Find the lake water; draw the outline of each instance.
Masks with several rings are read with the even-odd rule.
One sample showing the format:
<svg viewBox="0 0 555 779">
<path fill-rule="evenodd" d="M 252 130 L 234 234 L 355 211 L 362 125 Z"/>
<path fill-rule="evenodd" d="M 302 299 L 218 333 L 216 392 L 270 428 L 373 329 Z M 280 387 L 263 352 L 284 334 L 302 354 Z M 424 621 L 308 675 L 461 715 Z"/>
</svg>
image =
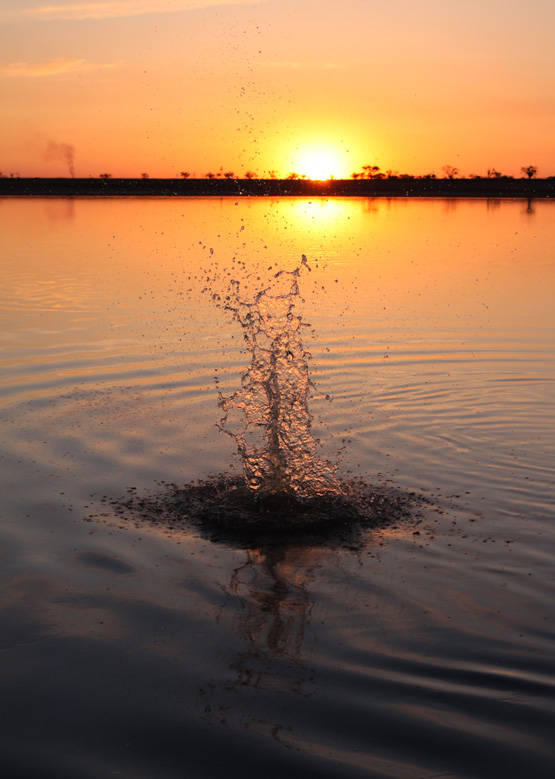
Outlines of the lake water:
<svg viewBox="0 0 555 779">
<path fill-rule="evenodd" d="M 0 518 L 2 687 L 0 764 L 6 777 L 206 779 L 255 772 L 272 777 L 551 777 L 555 769 L 554 534 L 555 508 L 555 206 L 554 202 L 381 199 L 145 199 L 0 199 L 2 245 Z M 426 499 L 410 516 L 366 531 L 351 547 L 321 538 L 303 544 L 286 535 L 272 546 L 215 541 L 163 514 L 167 487 L 242 470 L 233 440 L 219 431 L 218 395 L 233 395 L 250 360 L 241 328 L 225 306 L 231 280 L 238 281 L 245 300 L 275 282 L 275 273 L 299 267 L 303 253 L 310 267 L 299 274 L 304 347 L 310 354 L 312 432 L 323 458 L 336 462 L 341 480 L 360 479 L 377 490 Z M 115 507 L 128 496 L 152 497 L 160 508 L 159 522 L 143 525 Z"/>
</svg>

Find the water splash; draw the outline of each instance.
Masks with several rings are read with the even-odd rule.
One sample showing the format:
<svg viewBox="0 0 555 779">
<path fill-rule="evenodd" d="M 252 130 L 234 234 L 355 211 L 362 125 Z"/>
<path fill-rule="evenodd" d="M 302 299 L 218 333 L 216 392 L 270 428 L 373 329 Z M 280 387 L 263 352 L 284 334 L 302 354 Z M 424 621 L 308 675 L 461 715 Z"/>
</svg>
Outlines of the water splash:
<svg viewBox="0 0 555 779">
<path fill-rule="evenodd" d="M 251 363 L 241 376 L 240 387 L 230 396 L 219 395 L 219 406 L 223 413 L 218 425 L 222 433 L 234 439 L 242 464 L 243 476 L 224 474 L 184 485 L 159 482 L 160 492 L 141 496 L 131 487 L 127 498 L 109 501 L 119 520 L 127 518 L 141 526 L 145 523 L 171 533 L 195 529 L 211 541 L 244 548 L 275 548 L 324 546 L 358 549 L 364 545 L 364 531 L 418 518 L 418 509 L 425 502 L 422 497 L 386 486 L 368 484 L 361 479 L 343 480 L 338 478 L 336 465 L 318 456 L 319 441 L 312 436 L 309 402 L 313 388 L 308 369 L 310 354 L 303 348 L 302 331 L 308 326 L 296 310 L 300 302 L 299 277 L 310 269 L 306 256 L 302 255 L 302 263 L 292 271 L 281 270 L 273 275 L 270 284 L 254 295 L 247 295 L 238 281 L 231 280 L 226 294 L 211 293 L 215 304 L 226 309 L 241 328 Z"/>
<path fill-rule="evenodd" d="M 313 385 L 309 377 L 308 362 L 310 355 L 303 347 L 302 329 L 307 326 L 295 309 L 300 298 L 299 277 L 303 270 L 311 271 L 304 254 L 301 265 L 292 271 L 280 271 L 275 274 L 273 284 L 259 292 L 252 302 L 241 300 L 240 285 L 235 282 L 230 300 L 224 307 L 232 312 L 234 320 L 240 324 L 251 359 L 250 366 L 242 375 L 240 388 L 228 398 L 220 395 L 219 406 L 225 413 L 218 426 L 227 435 L 235 439 L 241 459 L 247 488 L 261 497 L 288 496 L 301 501 L 338 493 L 340 485 L 335 475 L 336 466 L 318 457 L 318 442 L 311 434 L 312 418 L 309 409 L 309 397 Z"/>
</svg>

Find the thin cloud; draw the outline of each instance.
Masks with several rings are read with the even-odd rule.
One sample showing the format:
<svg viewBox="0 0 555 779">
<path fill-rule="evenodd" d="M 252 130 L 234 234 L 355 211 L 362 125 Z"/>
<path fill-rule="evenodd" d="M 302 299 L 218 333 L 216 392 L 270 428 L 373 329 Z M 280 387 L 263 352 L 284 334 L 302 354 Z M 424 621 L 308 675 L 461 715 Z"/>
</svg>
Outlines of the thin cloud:
<svg viewBox="0 0 555 779">
<path fill-rule="evenodd" d="M 64 2 L 53 4 L 42 4 L 29 8 L 0 13 L 0 18 L 21 18 L 50 21 L 55 20 L 76 20 L 99 19 L 125 17 L 156 13 L 170 13 L 220 5 L 232 5 L 259 4 L 267 0 L 96 0 L 80 2 L 73 0 L 73 2 Z"/>
<path fill-rule="evenodd" d="M 69 73 L 111 68 L 116 66 L 113 64 L 96 64 L 88 62 L 84 59 L 78 59 L 59 58 L 40 63 L 32 63 L 22 62 L 12 63 L 6 66 L 0 68 L 0 76 L 16 78 L 34 78 L 49 77 Z"/>
<path fill-rule="evenodd" d="M 333 62 L 311 62 L 289 61 L 279 61 L 267 62 L 269 61 L 260 63 L 264 67 L 279 69 L 302 70 L 331 70 L 344 69 L 349 66 L 345 64 Z"/>
</svg>

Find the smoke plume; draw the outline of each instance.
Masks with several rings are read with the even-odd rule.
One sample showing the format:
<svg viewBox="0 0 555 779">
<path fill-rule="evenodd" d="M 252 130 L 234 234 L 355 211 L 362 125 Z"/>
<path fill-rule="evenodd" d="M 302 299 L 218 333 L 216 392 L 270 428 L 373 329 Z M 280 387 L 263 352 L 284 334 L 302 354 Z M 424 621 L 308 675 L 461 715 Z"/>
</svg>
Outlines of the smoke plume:
<svg viewBox="0 0 555 779">
<path fill-rule="evenodd" d="M 52 161 L 59 160 L 65 162 L 68 167 L 69 173 L 73 179 L 75 176 L 74 162 L 75 154 L 75 150 L 72 145 L 65 143 L 57 143 L 53 141 L 49 141 L 48 145 L 44 154 L 44 161 Z"/>
</svg>

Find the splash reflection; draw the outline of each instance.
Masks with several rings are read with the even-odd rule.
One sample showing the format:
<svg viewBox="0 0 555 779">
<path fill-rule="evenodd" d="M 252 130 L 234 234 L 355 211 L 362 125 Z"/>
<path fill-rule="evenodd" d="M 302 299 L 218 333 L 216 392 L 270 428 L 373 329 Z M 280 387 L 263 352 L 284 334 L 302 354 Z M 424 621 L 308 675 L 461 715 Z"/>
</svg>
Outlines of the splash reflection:
<svg viewBox="0 0 555 779">
<path fill-rule="evenodd" d="M 228 585 L 223 588 L 229 598 L 224 609 L 233 614 L 232 634 L 237 635 L 241 646 L 228 664 L 227 674 L 223 680 L 212 679 L 199 687 L 199 704 L 202 718 L 211 723 L 238 727 L 266 734 L 283 743 L 288 733 L 293 736 L 292 725 L 268 721 L 267 712 L 282 708 L 269 705 L 268 697 L 279 696 L 285 693 L 308 697 L 312 695 L 315 685 L 315 672 L 310 663 L 310 653 L 305 644 L 314 602 L 307 585 L 315 580 L 317 571 L 332 552 L 318 548 L 280 547 L 245 549 L 245 560 L 233 569 Z"/>
</svg>

